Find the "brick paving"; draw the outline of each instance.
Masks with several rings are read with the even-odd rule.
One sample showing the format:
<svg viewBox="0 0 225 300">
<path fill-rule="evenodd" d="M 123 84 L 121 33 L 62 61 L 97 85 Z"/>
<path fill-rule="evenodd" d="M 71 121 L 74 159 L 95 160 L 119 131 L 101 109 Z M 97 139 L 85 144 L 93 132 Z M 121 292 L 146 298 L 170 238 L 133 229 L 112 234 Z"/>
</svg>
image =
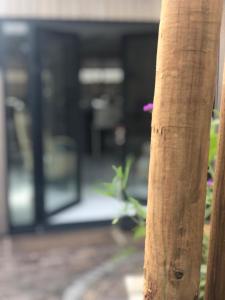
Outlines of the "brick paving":
<svg viewBox="0 0 225 300">
<path fill-rule="evenodd" d="M 110 228 L 85 230 L 63 233 L 50 233 L 39 235 L 32 235 L 8 237 L 0 240 L 0 263 L 1 267 L 0 278 L 0 300 L 58 300 L 62 299 L 63 291 L 75 281 L 119 253 L 130 244 L 130 238 L 115 238 L 114 231 Z M 97 282 L 86 291 L 82 300 L 104 300 L 106 295 L 109 300 L 125 300 L 127 299 L 123 284 L 119 282 L 125 272 L 135 271 L 142 265 L 141 261 L 131 265 L 128 259 L 128 263 L 123 265 L 121 270 L 118 269 Z M 111 288 L 111 296 L 108 290 L 117 283 L 117 296 L 115 290 Z"/>
<path fill-rule="evenodd" d="M 106 300 L 104 299 L 111 300 L 129 300 L 125 286 L 125 282 L 124 280 L 126 275 L 130 274 L 131 275 L 138 275 L 143 274 L 143 252 L 141 251 L 136 254 L 136 255 L 128 257 L 112 272 L 107 273 L 98 280 L 91 286 L 87 289 L 83 296 L 80 300 Z M 140 299 L 141 300 L 141 296 Z"/>
</svg>

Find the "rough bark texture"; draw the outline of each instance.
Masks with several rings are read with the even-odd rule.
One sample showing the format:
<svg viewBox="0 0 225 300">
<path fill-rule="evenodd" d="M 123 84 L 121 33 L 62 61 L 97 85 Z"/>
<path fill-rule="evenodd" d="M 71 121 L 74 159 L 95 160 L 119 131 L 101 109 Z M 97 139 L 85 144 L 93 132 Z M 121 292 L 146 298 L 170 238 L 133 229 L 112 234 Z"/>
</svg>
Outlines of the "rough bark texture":
<svg viewBox="0 0 225 300">
<path fill-rule="evenodd" d="M 199 275 L 204 216 L 204 208 L 206 189 L 209 134 L 210 121 L 213 103 L 220 28 L 222 7 L 222 0 L 163 0 L 161 18 L 157 59 L 156 81 L 152 127 L 151 152 L 149 180 L 147 224 L 145 255 L 145 290 L 144 299 L 149 300 L 157 299 L 180 300 L 193 300 L 198 299 Z"/>
<path fill-rule="evenodd" d="M 211 227 L 210 246 L 209 250 L 208 267 L 207 278 L 206 293 L 205 300 L 225 300 L 225 66 L 224 68 L 224 73 L 220 114 L 220 119 L 219 140 L 217 157 L 216 164 L 216 172 L 214 184 L 213 206 Z"/>
</svg>

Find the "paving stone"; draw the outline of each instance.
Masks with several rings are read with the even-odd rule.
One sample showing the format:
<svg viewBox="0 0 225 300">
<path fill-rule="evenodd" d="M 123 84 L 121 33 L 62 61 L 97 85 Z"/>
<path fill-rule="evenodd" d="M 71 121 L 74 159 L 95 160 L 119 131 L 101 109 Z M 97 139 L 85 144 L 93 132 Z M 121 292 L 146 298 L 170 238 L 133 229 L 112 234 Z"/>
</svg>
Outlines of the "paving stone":
<svg viewBox="0 0 225 300">
<path fill-rule="evenodd" d="M 124 240 L 129 242 L 117 242 L 122 238 L 116 239 L 114 230 L 110 227 L 99 229 L 82 230 L 71 232 L 50 233 L 39 235 L 28 235 L 8 237 L 0 240 L 0 263 L 1 267 L 0 278 L 0 299 L 5 300 L 61 300 L 63 292 L 73 282 L 77 280 L 106 261 L 122 252 L 130 243 L 130 237 L 125 237 Z M 142 266 L 141 260 L 137 263 L 131 263 L 128 259 L 127 266 L 125 264 L 121 270 L 116 270 L 102 279 L 93 286 L 89 287 L 82 300 L 127 300 L 126 296 L 125 285 L 121 283 L 125 272 L 133 272 L 137 270 L 137 266 Z"/>
<path fill-rule="evenodd" d="M 0 299 L 19 300 L 40 300 L 61 299 L 61 295 L 63 291 L 73 280 L 96 266 L 101 262 L 112 256 L 117 251 L 118 246 L 112 236 L 110 229 L 99 229 L 97 230 L 88 230 L 76 231 L 72 233 L 57 233 L 38 235 L 17 236 L 15 237 L 2 239 L 0 242 L 0 263 L 1 267 L 0 280 Z"/>
</svg>

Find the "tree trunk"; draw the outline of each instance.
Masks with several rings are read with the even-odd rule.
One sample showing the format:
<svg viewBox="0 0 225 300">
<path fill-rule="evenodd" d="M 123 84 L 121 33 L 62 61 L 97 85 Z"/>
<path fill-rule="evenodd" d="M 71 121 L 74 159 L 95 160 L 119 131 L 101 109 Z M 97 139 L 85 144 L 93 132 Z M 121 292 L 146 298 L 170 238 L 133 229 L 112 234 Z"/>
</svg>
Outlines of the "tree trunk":
<svg viewBox="0 0 225 300">
<path fill-rule="evenodd" d="M 151 154 L 149 180 L 147 222 L 145 253 L 145 299 L 191 300 L 198 299 L 199 281 L 204 215 L 204 208 L 206 192 L 207 170 L 210 121 L 213 105 L 222 7 L 222 0 L 163 0 L 159 36 L 156 73 L 156 82 L 152 125 Z"/>
<path fill-rule="evenodd" d="M 208 263 L 207 281 L 206 288 L 206 293 L 205 300 L 225 300 L 225 65 L 224 67 L 224 72 L 221 104 L 220 115 L 219 142 L 216 163 L 216 171 L 214 184 L 213 205 L 211 227 L 210 243 Z"/>
</svg>

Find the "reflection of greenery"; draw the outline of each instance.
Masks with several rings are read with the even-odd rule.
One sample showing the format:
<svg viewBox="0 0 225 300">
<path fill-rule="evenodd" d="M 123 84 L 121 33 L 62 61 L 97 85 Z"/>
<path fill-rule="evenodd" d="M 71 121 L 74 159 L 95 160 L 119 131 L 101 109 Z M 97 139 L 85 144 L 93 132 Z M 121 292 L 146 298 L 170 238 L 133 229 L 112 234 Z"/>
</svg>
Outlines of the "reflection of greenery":
<svg viewBox="0 0 225 300">
<path fill-rule="evenodd" d="M 121 166 L 117 167 L 113 166 L 114 172 L 115 170 L 115 175 L 110 183 L 103 183 L 103 191 L 108 195 L 119 198 L 125 200 L 125 207 L 123 212 L 121 212 L 121 216 L 128 214 L 129 211 L 133 211 L 134 213 L 131 217 L 134 221 L 136 223 L 136 227 L 134 229 L 134 238 L 140 238 L 145 236 L 146 209 L 144 206 L 139 203 L 137 199 L 128 194 L 127 189 L 128 182 L 130 170 L 132 165 L 132 160 L 128 159 L 123 169 Z M 219 122 L 218 114 L 215 113 L 215 118 L 211 121 L 210 138 L 209 160 L 208 169 L 209 177 L 212 181 L 214 177 L 214 168 L 217 149 L 218 132 L 218 128 Z M 204 295 L 204 291 L 206 280 L 207 261 L 208 251 L 208 236 L 204 234 L 203 242 L 202 257 L 201 271 L 200 288 L 200 294 L 199 299 L 203 299 Z M 212 196 L 213 189 L 212 184 L 208 184 L 207 187 L 206 201 L 205 212 L 205 221 L 206 223 L 210 221 L 211 212 Z M 119 218 L 113 221 L 114 224 L 118 222 Z"/>
</svg>

